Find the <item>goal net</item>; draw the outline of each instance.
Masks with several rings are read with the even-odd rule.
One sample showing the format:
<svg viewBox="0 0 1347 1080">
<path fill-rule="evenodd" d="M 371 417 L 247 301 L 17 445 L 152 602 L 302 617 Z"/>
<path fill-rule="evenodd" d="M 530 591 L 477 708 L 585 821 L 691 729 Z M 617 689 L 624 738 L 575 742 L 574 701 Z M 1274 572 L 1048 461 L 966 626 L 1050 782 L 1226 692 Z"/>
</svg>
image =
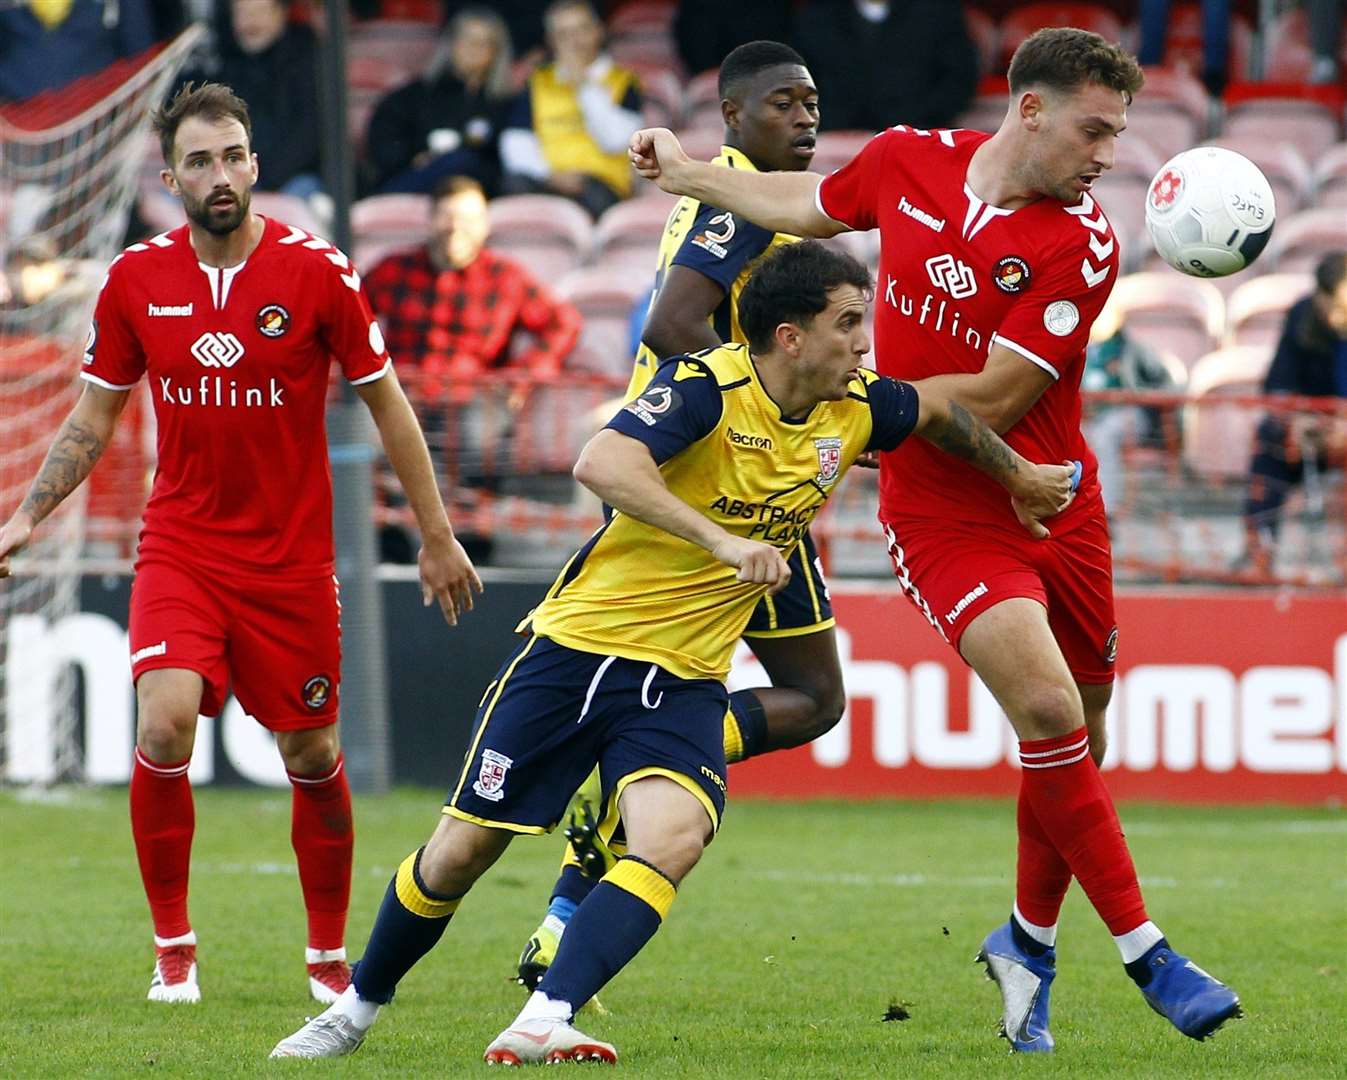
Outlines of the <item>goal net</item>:
<svg viewBox="0 0 1347 1080">
<path fill-rule="evenodd" d="M 0 517 L 7 517 L 23 498 L 60 423 L 80 393 L 78 372 L 96 293 L 107 266 L 124 242 L 130 210 L 151 149 L 147 136 L 149 112 L 163 99 L 201 32 L 193 27 L 172 41 L 56 91 L 0 109 L 0 418 Z M 128 555 L 135 536 L 128 528 L 144 502 L 139 429 L 144 404 L 133 399 L 122 419 L 117 439 L 90 480 L 39 528 L 30 547 L 15 561 L 13 577 L 0 582 L 0 782 L 44 783 L 81 777 L 76 705 L 81 685 L 69 662 L 72 637 L 78 634 L 78 560 L 90 543 L 103 544 L 105 554 Z"/>
</svg>

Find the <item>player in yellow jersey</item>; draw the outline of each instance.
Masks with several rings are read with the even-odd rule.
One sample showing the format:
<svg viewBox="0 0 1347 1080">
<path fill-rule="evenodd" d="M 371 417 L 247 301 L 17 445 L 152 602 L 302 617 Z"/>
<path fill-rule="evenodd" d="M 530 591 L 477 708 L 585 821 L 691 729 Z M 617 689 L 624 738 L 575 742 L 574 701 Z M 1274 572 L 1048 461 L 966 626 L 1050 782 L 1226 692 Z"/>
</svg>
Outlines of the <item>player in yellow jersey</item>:
<svg viewBox="0 0 1347 1080">
<path fill-rule="evenodd" d="M 542 834 L 556 825 L 577 785 L 598 764 L 605 802 L 619 804 L 628 850 L 579 905 L 550 967 L 514 1022 L 487 1047 L 485 1059 L 500 1064 L 616 1059 L 616 1049 L 575 1029 L 573 1014 L 641 950 L 666 916 L 677 889 L 720 825 L 725 800 L 723 722 L 730 657 L 759 600 L 789 585 L 787 556 L 851 464 L 868 450 L 891 450 L 913 433 L 984 471 L 1014 495 L 1021 518 L 1038 536 L 1047 532 L 1035 519 L 1058 512 L 1070 501 L 1072 465 L 1032 465 L 955 402 L 929 385 L 900 383 L 860 367 L 870 343 L 862 322 L 872 286 L 867 270 L 848 256 L 807 241 L 785 247 L 762 261 L 741 296 L 740 315 L 750 345 L 727 345 L 666 361 L 642 395 L 627 404 L 583 449 L 574 474 L 615 513 L 571 558 L 523 627 L 529 635 L 484 691 L 464 767 L 428 843 L 405 859 L 390 883 L 351 987 L 330 1009 L 275 1046 L 273 1057 L 334 1057 L 356 1050 L 405 973 L 437 943 L 460 901 L 518 834 Z"/>
<path fill-rule="evenodd" d="M 808 530 L 785 554 L 792 576 L 784 591 L 761 600 L 744 634 L 773 685 L 733 693 L 723 729 L 728 762 L 810 742 L 838 723 L 846 701 L 827 584 Z M 627 395 L 628 401 L 644 391 L 663 357 L 747 341 L 739 320 L 739 296 L 762 255 L 800 238 L 770 231 L 712 205 L 682 197 L 671 212 L 659 248 L 655 287 Z M 725 123 L 724 144 L 714 163 L 749 172 L 805 171 L 813 156 L 819 121 L 819 94 L 800 54 L 779 42 L 755 41 L 731 50 L 719 69 L 719 90 Z M 518 962 L 518 981 L 532 990 L 551 961 L 569 917 L 613 861 L 609 843 L 620 853 L 622 833 L 618 820 L 596 821 L 598 777 L 591 776 L 576 795 L 565 855 L 544 919 L 527 941 Z"/>
</svg>

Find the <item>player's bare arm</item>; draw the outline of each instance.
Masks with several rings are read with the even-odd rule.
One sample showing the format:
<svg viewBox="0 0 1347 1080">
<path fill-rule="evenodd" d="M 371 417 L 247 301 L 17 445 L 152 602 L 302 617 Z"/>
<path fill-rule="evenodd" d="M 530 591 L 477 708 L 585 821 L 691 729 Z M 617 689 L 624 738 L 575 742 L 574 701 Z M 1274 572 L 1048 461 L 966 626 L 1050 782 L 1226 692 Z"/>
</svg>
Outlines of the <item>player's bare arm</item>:
<svg viewBox="0 0 1347 1080">
<path fill-rule="evenodd" d="M 356 387 L 376 422 L 385 450 L 411 505 L 422 537 L 422 546 L 418 559 L 424 603 L 438 602 L 448 623 L 456 626 L 458 617 L 473 608 L 473 591 L 481 592 L 484 586 L 466 553 L 454 535 L 441 498 L 423 433 L 393 371 L 382 378 Z"/>
<path fill-rule="evenodd" d="M 718 346 L 723 342 L 709 322 L 710 316 L 724 300 L 725 290 L 715 281 L 687 266 L 670 265 L 666 270 L 654 304 L 648 315 L 642 335 L 642 342 L 659 357 L 690 353 Z"/>
<path fill-rule="evenodd" d="M 1004 434 L 1024 416 L 1054 381 L 1049 373 L 1003 345 L 995 344 L 991 349 L 981 372 L 939 375 L 924 380 L 922 386 L 946 395 L 982 420 L 998 434 Z"/>
<path fill-rule="evenodd" d="M 637 172 L 669 193 L 689 196 L 739 215 L 769 230 L 810 237 L 829 237 L 847 230 L 845 226 L 822 213 L 816 205 L 816 190 L 822 178 L 818 174 L 806 172 L 784 172 L 752 173 L 692 160 L 683 150 L 676 136 L 665 127 L 638 130 L 631 138 L 629 157 Z"/>
<path fill-rule="evenodd" d="M 111 390 L 87 382 L 80 398 L 60 428 L 22 504 L 0 530 L 0 579 L 9 575 L 10 557 L 27 543 L 34 528 L 55 509 L 88 475 L 106 448 L 127 399 L 127 392 Z"/>
<path fill-rule="evenodd" d="M 769 585 L 768 595 L 778 593 L 788 582 L 792 573 L 777 547 L 733 535 L 669 491 L 648 448 L 640 441 L 611 429 L 602 429 L 585 445 L 572 472 L 576 480 L 617 510 L 704 548 L 722 563 L 738 569 L 738 581 Z"/>
<path fill-rule="evenodd" d="M 914 432 L 946 452 L 967 462 L 993 478 L 1012 494 L 1019 519 L 1034 536 L 1041 538 L 1050 535 L 1039 519 L 1058 513 L 1068 505 L 1072 496 L 1073 465 L 1037 465 L 1026 460 L 1009 446 L 987 425 L 954 400 L 930 385 L 938 380 L 931 379 L 912 384 L 918 390 L 920 413 Z"/>
</svg>

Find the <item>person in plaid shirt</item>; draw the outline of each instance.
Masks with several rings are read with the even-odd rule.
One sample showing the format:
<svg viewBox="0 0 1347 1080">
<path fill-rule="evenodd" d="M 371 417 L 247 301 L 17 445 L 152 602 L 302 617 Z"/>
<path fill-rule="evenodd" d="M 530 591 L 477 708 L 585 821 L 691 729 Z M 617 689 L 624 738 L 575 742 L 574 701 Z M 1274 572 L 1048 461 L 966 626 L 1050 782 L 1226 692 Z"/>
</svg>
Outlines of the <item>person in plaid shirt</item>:
<svg viewBox="0 0 1347 1080">
<path fill-rule="evenodd" d="M 424 247 L 388 256 L 365 277 L 366 291 L 384 329 L 389 351 L 398 357 L 402 373 L 416 372 L 407 382 L 418 386 L 420 401 L 427 406 L 464 403 L 474 395 L 474 384 L 484 372 L 507 367 L 543 377 L 557 373 L 579 336 L 582 315 L 570 304 L 554 296 L 517 263 L 483 247 L 489 232 L 486 198 L 478 181 L 463 176 L 446 178 L 434 191 L 430 238 Z M 512 337 L 517 329 L 527 330 L 538 343 L 514 358 L 508 354 Z"/>
</svg>

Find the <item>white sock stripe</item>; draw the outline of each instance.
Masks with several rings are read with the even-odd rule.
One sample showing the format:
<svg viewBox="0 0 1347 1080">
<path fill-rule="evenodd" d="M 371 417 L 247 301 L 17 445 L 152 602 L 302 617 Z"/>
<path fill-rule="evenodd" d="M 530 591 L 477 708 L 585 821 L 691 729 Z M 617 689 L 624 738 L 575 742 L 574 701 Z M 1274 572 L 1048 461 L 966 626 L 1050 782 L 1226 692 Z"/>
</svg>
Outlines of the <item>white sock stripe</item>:
<svg viewBox="0 0 1347 1080">
<path fill-rule="evenodd" d="M 183 945 L 190 945 L 194 946 L 198 943 L 194 931 L 189 930 L 186 934 L 177 937 L 169 938 L 162 938 L 157 935 L 154 936 L 154 942 L 157 948 L 165 948 Z"/>
<path fill-rule="evenodd" d="M 1024 931 L 1033 939 L 1046 946 L 1051 947 L 1055 946 L 1055 940 L 1057 932 L 1057 924 L 1055 923 L 1050 926 L 1044 926 L 1033 923 L 1026 918 L 1020 910 L 1017 901 L 1013 904 L 1013 915 Z"/>
<path fill-rule="evenodd" d="M 1088 734 L 1076 742 L 1069 745 L 1046 751 L 1038 752 L 1025 752 L 1021 750 L 1019 754 L 1021 760 L 1032 759 L 1042 759 L 1065 753 L 1073 752 L 1088 744 Z"/>
<path fill-rule="evenodd" d="M 171 777 L 185 774 L 190 769 L 190 760 L 183 764 L 167 768 L 155 764 L 145 757 L 137 747 L 134 752 L 134 758 L 144 768 L 160 776 Z"/>
<path fill-rule="evenodd" d="M 1021 762 L 1022 768 L 1029 769 L 1041 769 L 1059 767 L 1072 764 L 1081 760 L 1088 756 L 1089 751 L 1088 746 L 1073 757 L 1066 759 L 1039 763 Z"/>
<path fill-rule="evenodd" d="M 306 947 L 305 953 L 306 963 L 313 964 L 337 961 L 343 961 L 347 959 L 346 949 L 342 947 L 334 949 L 324 950 Z"/>
<path fill-rule="evenodd" d="M 336 777 L 344 767 L 344 757 L 340 759 L 329 775 L 317 778 L 299 776 L 287 771 L 286 775 L 292 784 L 317 785 L 327 783 Z"/>
</svg>

